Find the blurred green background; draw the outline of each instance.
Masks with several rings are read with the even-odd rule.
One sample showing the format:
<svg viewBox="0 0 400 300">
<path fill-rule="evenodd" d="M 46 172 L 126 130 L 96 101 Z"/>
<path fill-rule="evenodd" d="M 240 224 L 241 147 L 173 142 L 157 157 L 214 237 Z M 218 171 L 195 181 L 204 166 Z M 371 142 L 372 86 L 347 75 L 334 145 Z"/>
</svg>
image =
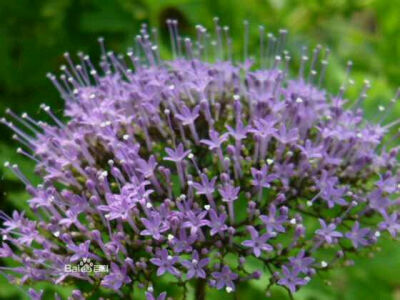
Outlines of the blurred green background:
<svg viewBox="0 0 400 300">
<path fill-rule="evenodd" d="M 241 57 L 239 51 L 243 37 L 243 20 L 247 18 L 252 26 L 251 33 L 252 49 L 257 53 L 258 25 L 263 24 L 267 31 L 275 32 L 281 27 L 290 31 L 288 48 L 294 57 L 298 57 L 302 44 L 312 47 L 320 43 L 333 51 L 328 68 L 326 86 L 329 91 L 336 92 L 344 77 L 346 60 L 354 61 L 352 76 L 356 83 L 347 93 L 349 98 L 356 97 L 364 79 L 372 80 L 372 88 L 364 105 L 367 114 L 373 121 L 378 106 L 389 102 L 400 82 L 400 2 L 392 0 L 373 0 L 355 1 L 333 0 L 326 1 L 316 0 L 274 0 L 270 1 L 252 0 L 207 0 L 199 1 L 168 0 L 162 1 L 146 0 L 0 0 L 0 112 L 9 107 L 19 113 L 28 112 L 36 118 L 44 118 L 37 108 L 44 101 L 60 114 L 64 105 L 57 93 L 45 76 L 47 72 L 57 72 L 60 65 L 64 63 L 62 55 L 66 50 L 72 53 L 82 51 L 96 58 L 99 53 L 97 38 L 104 35 L 108 49 L 124 52 L 131 45 L 141 23 L 145 22 L 160 29 L 164 46 L 161 51 L 168 57 L 167 34 L 165 20 L 169 18 L 179 19 L 181 32 L 185 35 L 193 35 L 196 23 L 211 27 L 213 16 L 220 16 L 222 24 L 230 26 L 235 42 L 235 56 Z M 393 241 L 381 242 L 382 251 L 374 254 L 375 258 L 371 259 L 371 253 L 366 252 L 356 260 L 356 266 L 335 270 L 317 277 L 305 288 L 296 294 L 296 299 L 381 300 L 400 299 L 400 244 Z M 0 171 L 0 208 L 8 212 L 16 208 L 24 208 L 27 197 L 21 184 L 1 166 Z M 34 182 L 38 182 L 33 173 L 33 164 L 14 153 L 17 146 L 11 139 L 11 133 L 4 127 L 0 127 L 0 151 L 1 163 L 8 160 L 19 164 L 21 168 Z M 251 283 L 238 290 L 237 299 L 253 299 L 263 297 L 263 289 L 267 283 Z M 0 299 L 23 299 L 27 297 L 19 289 L 7 283 L 4 278 L 0 276 Z M 271 299 L 285 299 L 286 295 L 279 288 L 273 291 Z M 400 108 L 398 104 L 389 117 L 393 119 L 400 116 Z M 223 295 L 214 294 L 209 299 L 229 299 Z"/>
</svg>

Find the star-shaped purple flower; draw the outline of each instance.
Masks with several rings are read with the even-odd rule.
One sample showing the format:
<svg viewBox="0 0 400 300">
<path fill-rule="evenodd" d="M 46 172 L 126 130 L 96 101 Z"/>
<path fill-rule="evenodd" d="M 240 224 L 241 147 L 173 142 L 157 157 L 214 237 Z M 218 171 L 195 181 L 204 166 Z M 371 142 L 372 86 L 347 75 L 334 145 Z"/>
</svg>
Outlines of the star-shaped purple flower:
<svg viewBox="0 0 400 300">
<path fill-rule="evenodd" d="M 180 276 L 180 273 L 178 269 L 174 266 L 179 260 L 178 256 L 173 256 L 169 255 L 168 250 L 164 249 L 162 249 L 156 251 L 156 258 L 154 258 L 150 259 L 150 262 L 157 266 L 158 266 L 157 275 L 157 276 L 161 276 L 162 275 L 166 272 L 170 273 L 175 276 L 178 277 Z"/>
<path fill-rule="evenodd" d="M 272 246 L 266 243 L 266 242 L 273 236 L 267 233 L 260 236 L 259 232 L 252 226 L 248 226 L 247 229 L 249 232 L 251 236 L 251 240 L 246 240 L 241 244 L 244 246 L 250 248 L 252 248 L 253 252 L 256 257 L 259 257 L 263 251 L 269 252 L 273 250 Z"/>
</svg>

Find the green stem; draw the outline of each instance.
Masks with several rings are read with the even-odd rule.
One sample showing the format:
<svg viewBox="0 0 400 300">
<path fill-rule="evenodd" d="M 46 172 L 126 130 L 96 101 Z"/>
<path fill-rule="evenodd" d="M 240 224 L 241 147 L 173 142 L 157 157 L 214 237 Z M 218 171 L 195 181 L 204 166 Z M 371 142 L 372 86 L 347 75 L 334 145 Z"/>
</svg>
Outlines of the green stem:
<svg viewBox="0 0 400 300">
<path fill-rule="evenodd" d="M 196 281 L 195 294 L 195 299 L 198 300 L 205 300 L 206 292 L 206 281 L 203 279 L 198 279 L 197 283 Z"/>
</svg>

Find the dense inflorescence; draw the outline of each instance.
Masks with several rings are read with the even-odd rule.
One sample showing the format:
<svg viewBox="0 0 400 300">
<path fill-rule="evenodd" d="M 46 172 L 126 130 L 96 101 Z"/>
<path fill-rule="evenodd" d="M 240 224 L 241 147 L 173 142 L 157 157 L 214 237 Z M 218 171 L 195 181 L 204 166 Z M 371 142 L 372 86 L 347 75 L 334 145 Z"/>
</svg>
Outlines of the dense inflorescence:
<svg viewBox="0 0 400 300">
<path fill-rule="evenodd" d="M 2 242 L 0 256 L 18 262 L 17 267 L 0 267 L 11 282 L 30 285 L 41 280 L 59 284 L 76 284 L 86 280 L 93 288 L 88 291 L 73 290 L 72 299 L 88 298 L 110 289 L 120 296 L 129 295 L 136 289 L 145 290 L 147 299 L 165 299 L 166 295 L 158 286 L 158 277 L 167 278 L 182 288 L 182 294 L 187 293 L 187 284 L 194 284 L 196 299 L 204 299 L 206 287 L 233 292 L 239 283 L 249 280 L 265 280 L 266 291 L 276 283 L 292 293 L 309 281 L 315 273 L 343 262 L 349 263 L 352 253 L 375 244 L 384 231 L 395 237 L 400 230 L 400 223 L 397 209 L 399 186 L 397 148 L 389 149 L 381 144 L 385 134 L 398 122 L 373 124 L 364 119 L 361 107 L 369 85 L 367 81 L 358 101 L 350 105 L 344 98 L 346 83 L 334 97 L 319 87 L 325 73 L 328 52 L 317 46 L 310 59 L 302 52 L 299 75 L 291 78 L 288 71 L 289 53 L 283 49 L 286 31 L 282 30 L 278 38 L 268 34 L 268 45 L 261 26 L 260 54 L 255 68 L 248 56 L 248 23 L 245 24 L 244 62 L 233 62 L 228 28 L 216 24 L 215 41 L 203 26 L 197 26 L 197 40 L 181 39 L 176 21 L 168 21 L 174 59 L 161 61 L 155 31 L 150 34 L 144 25 L 136 39 L 135 48 L 127 53 L 128 59 L 105 50 L 103 40 L 100 70 L 96 70 L 88 56 L 79 53 L 80 64 L 75 65 L 66 53 L 67 66 L 62 66 L 63 76 L 48 75 L 65 101 L 67 122 L 60 121 L 47 105 L 40 106 L 54 120 L 54 125 L 38 121 L 25 114 L 21 117 L 6 111 L 25 131 L 4 118 L 3 122 L 15 132 L 14 138 L 23 143 L 18 152 L 36 161 L 42 184 L 34 186 L 15 165 L 5 164 L 24 182 L 31 197 L 29 204 L 33 219 L 16 210 L 10 217 L 3 212 Z M 89 260 L 111 267 L 108 273 L 82 272 L 66 272 L 65 265 Z M 30 289 L 29 296 L 38 300 L 43 293 Z"/>
</svg>

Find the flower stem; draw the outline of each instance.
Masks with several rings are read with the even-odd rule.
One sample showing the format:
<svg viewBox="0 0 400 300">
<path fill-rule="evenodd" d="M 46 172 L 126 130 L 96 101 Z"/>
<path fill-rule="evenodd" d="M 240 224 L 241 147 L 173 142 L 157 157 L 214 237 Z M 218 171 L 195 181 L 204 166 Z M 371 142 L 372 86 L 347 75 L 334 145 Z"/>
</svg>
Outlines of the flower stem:
<svg viewBox="0 0 400 300">
<path fill-rule="evenodd" d="M 198 300 L 205 300 L 206 292 L 206 281 L 203 279 L 198 279 L 197 283 L 196 281 L 195 294 L 195 299 Z"/>
</svg>

